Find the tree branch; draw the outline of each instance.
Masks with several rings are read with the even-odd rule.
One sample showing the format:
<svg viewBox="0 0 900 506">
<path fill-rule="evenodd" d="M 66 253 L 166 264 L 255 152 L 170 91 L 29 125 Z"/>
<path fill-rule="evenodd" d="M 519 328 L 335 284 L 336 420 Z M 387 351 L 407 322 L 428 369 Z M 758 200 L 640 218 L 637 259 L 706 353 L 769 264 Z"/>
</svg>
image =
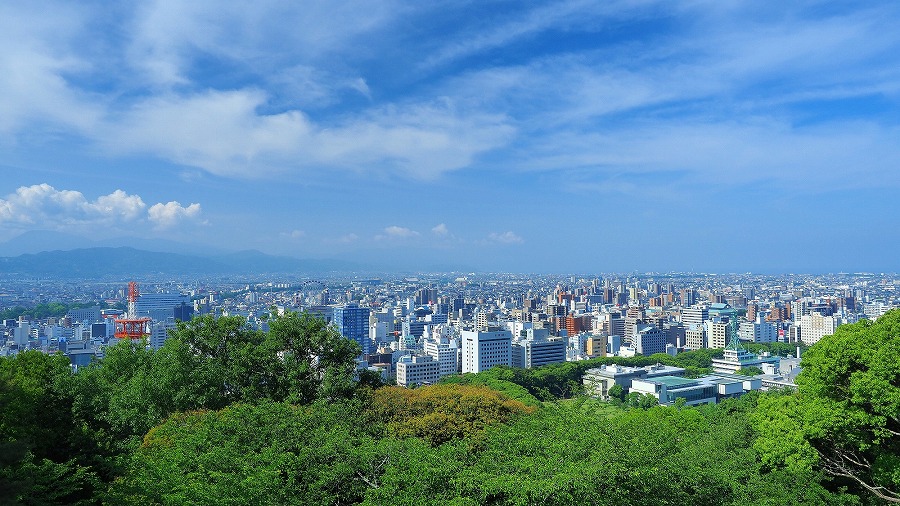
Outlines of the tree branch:
<svg viewBox="0 0 900 506">
<path fill-rule="evenodd" d="M 373 482 L 368 479 L 359 471 L 356 472 L 358 478 L 361 480 L 373 489 L 378 489 L 379 487 L 377 481 Z"/>
<path fill-rule="evenodd" d="M 881 499 L 891 503 L 900 504 L 900 493 L 888 489 L 882 486 L 878 486 L 869 483 L 864 480 L 858 475 L 856 470 L 845 465 L 845 462 L 850 462 L 856 464 L 865 469 L 869 468 L 868 464 L 860 466 L 857 460 L 868 463 L 865 459 L 861 458 L 852 459 L 846 454 L 835 451 L 836 456 L 842 460 L 835 460 L 823 454 L 822 456 L 823 468 L 827 473 L 836 476 L 848 478 L 854 481 L 874 495 Z"/>
</svg>

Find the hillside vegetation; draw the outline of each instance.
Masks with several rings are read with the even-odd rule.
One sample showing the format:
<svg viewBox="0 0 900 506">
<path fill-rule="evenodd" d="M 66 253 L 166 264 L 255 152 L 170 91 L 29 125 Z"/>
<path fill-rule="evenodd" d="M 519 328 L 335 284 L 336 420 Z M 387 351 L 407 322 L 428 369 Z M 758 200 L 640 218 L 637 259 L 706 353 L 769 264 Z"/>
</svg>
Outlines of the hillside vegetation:
<svg viewBox="0 0 900 506">
<path fill-rule="evenodd" d="M 381 385 L 372 375 L 353 376 L 358 347 L 312 316 L 289 313 L 272 320 L 268 333 L 248 329 L 241 318 L 198 318 L 181 326 L 159 351 L 126 341 L 108 349 L 105 358 L 72 375 L 67 358 L 30 352 L 0 361 L 0 504 L 228 504 L 683 505 L 877 504 L 900 501 L 900 310 L 877 320 L 841 327 L 806 353 L 798 391 L 753 394 L 718 405 L 679 409 L 634 403 L 612 404 L 582 397 L 579 384 L 584 370 L 597 363 L 563 364 L 530 370 L 497 368 L 482 374 L 450 377 L 443 384 L 410 390 Z M 648 357 L 634 362 L 661 360 L 699 371 L 708 366 L 709 352 L 674 357 Z"/>
</svg>

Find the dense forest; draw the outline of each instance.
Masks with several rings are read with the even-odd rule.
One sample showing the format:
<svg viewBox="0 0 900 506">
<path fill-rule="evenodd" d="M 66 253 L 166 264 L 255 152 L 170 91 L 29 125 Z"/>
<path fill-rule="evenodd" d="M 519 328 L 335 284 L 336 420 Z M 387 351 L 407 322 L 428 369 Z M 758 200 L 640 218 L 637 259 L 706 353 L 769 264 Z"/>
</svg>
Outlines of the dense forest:
<svg viewBox="0 0 900 506">
<path fill-rule="evenodd" d="M 309 314 L 288 313 L 271 319 L 269 332 L 251 330 L 240 317 L 200 317 L 180 326 L 159 351 L 126 341 L 107 349 L 105 358 L 72 374 L 67 357 L 29 352 L 0 360 L 0 504 L 48 505 L 55 504 L 437 504 L 750 505 L 833 504 L 860 505 L 900 502 L 900 309 L 875 321 L 842 326 L 805 353 L 797 390 L 755 393 L 719 404 L 690 408 L 661 407 L 626 395 L 607 402 L 584 397 L 580 377 L 600 360 L 530 369 L 496 368 L 478 375 L 451 376 L 437 385 L 413 389 L 384 386 L 377 376 L 355 371 L 358 346 Z M 700 375 L 710 366 L 711 351 L 607 360 L 640 365 L 664 361 Z"/>
</svg>

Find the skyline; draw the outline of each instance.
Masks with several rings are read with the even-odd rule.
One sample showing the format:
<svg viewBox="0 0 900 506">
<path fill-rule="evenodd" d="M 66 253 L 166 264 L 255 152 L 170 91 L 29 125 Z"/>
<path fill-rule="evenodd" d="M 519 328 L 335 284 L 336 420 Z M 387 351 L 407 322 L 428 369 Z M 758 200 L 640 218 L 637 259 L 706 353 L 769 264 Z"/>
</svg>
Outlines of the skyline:
<svg viewBox="0 0 900 506">
<path fill-rule="evenodd" d="M 900 37 L 893 28 L 900 19 L 900 6 L 756 3 L 570 2 L 527 4 L 446 2 L 439 6 L 396 3 L 224 4 L 208 2 L 128 4 L 43 2 L 0 6 L 0 171 L 0 231 L 6 240 L 29 230 L 51 230 L 88 237 L 156 237 L 214 249 L 256 249 L 272 254 L 418 266 L 444 265 L 522 272 L 625 272 L 630 271 L 761 272 L 898 271 L 896 229 L 900 117 Z"/>
</svg>

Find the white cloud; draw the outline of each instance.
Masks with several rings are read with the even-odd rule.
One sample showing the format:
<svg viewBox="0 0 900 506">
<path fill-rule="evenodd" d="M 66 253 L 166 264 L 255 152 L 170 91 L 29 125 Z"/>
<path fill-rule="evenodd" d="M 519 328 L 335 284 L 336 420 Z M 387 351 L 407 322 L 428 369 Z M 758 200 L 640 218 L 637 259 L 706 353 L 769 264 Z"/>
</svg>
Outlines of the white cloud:
<svg viewBox="0 0 900 506">
<path fill-rule="evenodd" d="M 306 235 L 305 231 L 295 229 L 291 231 L 287 232 L 281 232 L 280 237 L 293 240 L 304 238 Z"/>
<path fill-rule="evenodd" d="M 88 201 L 81 192 L 70 190 L 59 190 L 46 183 L 18 188 L 16 192 L 0 200 L 0 223 L 22 226 L 32 226 L 61 229 L 73 226 L 109 225 L 129 223 L 141 217 L 146 206 L 140 196 L 128 194 L 120 189 L 110 194 L 101 196 L 93 201 Z"/>
<path fill-rule="evenodd" d="M 41 7 L 39 3 L 3 3 L 0 9 L 0 77 L 0 134 L 16 133 L 27 126 L 56 130 L 62 128 L 84 133 L 90 131 L 102 115 L 104 105 L 98 96 L 80 91 L 69 84 L 65 76 L 77 76 L 90 69 L 89 60 L 74 47 L 69 47 L 68 42 L 81 28 L 86 19 L 76 6 L 68 5 L 57 5 L 49 9 Z"/>
<path fill-rule="evenodd" d="M 230 92 L 210 91 L 188 96 L 170 95 L 150 99 L 137 105 L 118 119 L 108 124 L 103 139 L 108 149 L 117 153 L 146 152 L 183 164 L 198 167 L 217 175 L 236 177 L 267 176 L 286 169 L 313 170 L 329 167 L 357 170 L 400 171 L 418 178 L 431 178 L 443 172 L 469 166 L 477 155 L 505 144 L 511 137 L 513 130 L 502 116 L 458 112 L 445 101 L 427 105 L 380 108 L 335 126 L 316 125 L 301 111 L 295 110 L 269 115 L 258 112 L 266 103 L 267 95 L 259 90 L 239 90 Z"/>
<path fill-rule="evenodd" d="M 637 194 L 658 185 L 667 187 L 670 195 L 678 195 L 673 179 L 665 174 L 680 174 L 684 184 L 693 190 L 702 187 L 743 184 L 766 181 L 789 185 L 797 191 L 818 191 L 835 187 L 847 188 L 900 183 L 893 160 L 900 159 L 900 147 L 888 140 L 900 135 L 897 129 L 862 122 L 804 127 L 795 127 L 782 121 L 762 120 L 754 122 L 727 121 L 723 122 L 679 121 L 634 124 L 616 131 L 601 133 L 571 131 L 550 136 L 531 147 L 532 152 L 524 155 L 518 166 L 530 170 L 558 170 L 590 172 L 600 187 L 611 181 L 619 185 L 629 178 L 652 174 L 665 176 L 643 180 L 635 189 Z"/>
<path fill-rule="evenodd" d="M 442 223 L 435 226 L 431 229 L 432 233 L 439 236 L 445 236 L 449 235 L 449 231 L 447 226 L 443 223 Z"/>
<path fill-rule="evenodd" d="M 315 63 L 351 46 L 359 36 L 383 26 L 400 10 L 392 1 L 375 2 L 314 0 L 296 4 L 272 0 L 261 0 L 250 3 L 235 3 L 206 0 L 196 0 L 189 2 L 157 1 L 143 4 L 130 15 L 131 38 L 126 49 L 127 63 L 138 71 L 138 76 L 158 85 L 168 87 L 182 85 L 190 81 L 191 66 L 198 55 L 226 61 L 236 69 L 263 77 L 269 76 L 297 61 Z"/>
<path fill-rule="evenodd" d="M 495 233 L 493 232 L 488 235 L 488 241 L 497 243 L 508 244 L 520 244 L 524 242 L 523 238 L 511 231 L 507 231 L 502 233 Z"/>
<path fill-rule="evenodd" d="M 116 190 L 111 194 L 99 197 L 93 205 L 100 213 L 108 215 L 117 215 L 126 220 L 132 220 L 139 217 L 145 207 L 144 203 L 140 197 L 136 195 L 130 195 L 121 190 Z"/>
<path fill-rule="evenodd" d="M 389 236 L 394 237 L 405 238 L 418 236 L 420 234 L 415 231 L 408 228 L 396 226 L 389 226 L 384 229 L 385 233 Z"/>
<path fill-rule="evenodd" d="M 148 211 L 148 219 L 153 223 L 157 229 L 165 229 L 170 228 L 185 220 L 192 220 L 196 221 L 199 217 L 201 212 L 201 207 L 199 203 L 193 203 L 186 207 L 182 206 L 178 201 L 171 201 L 165 204 L 158 203 L 150 207 Z"/>
<path fill-rule="evenodd" d="M 406 239 L 420 236 L 419 232 L 404 227 L 396 226 L 397 225 L 384 228 L 384 234 L 375 235 L 375 240 L 396 239 Z"/>
</svg>

